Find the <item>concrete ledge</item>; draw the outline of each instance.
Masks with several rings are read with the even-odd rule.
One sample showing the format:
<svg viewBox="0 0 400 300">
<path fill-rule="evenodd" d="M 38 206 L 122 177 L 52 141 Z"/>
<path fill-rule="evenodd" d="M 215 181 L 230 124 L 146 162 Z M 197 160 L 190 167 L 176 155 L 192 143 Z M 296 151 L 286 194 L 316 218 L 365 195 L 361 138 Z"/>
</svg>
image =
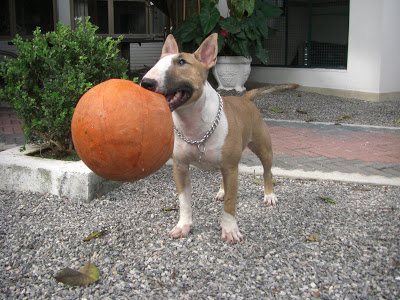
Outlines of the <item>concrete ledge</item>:
<svg viewBox="0 0 400 300">
<path fill-rule="evenodd" d="M 356 173 L 344 173 L 335 171 L 331 172 L 312 171 L 294 170 L 287 170 L 280 168 L 276 167 L 272 167 L 272 172 L 273 176 L 291 178 L 295 179 L 314 180 L 329 180 L 342 182 L 364 184 L 379 185 L 383 185 L 400 186 L 400 177 L 395 177 L 391 178 L 380 176 L 375 175 L 369 176 Z M 243 164 L 239 164 L 239 173 L 244 173 L 260 175 L 264 174 L 262 166 L 247 166 Z"/>
<path fill-rule="evenodd" d="M 123 183 L 117 182 L 107 180 L 93 173 L 82 161 L 74 162 L 47 159 L 30 156 L 27 155 L 39 151 L 39 147 L 27 145 L 26 150 L 22 152 L 19 151 L 19 147 L 0 152 L 0 189 L 11 191 L 26 191 L 44 193 L 48 193 L 80 201 L 89 201 L 98 196 L 112 190 Z"/>
</svg>

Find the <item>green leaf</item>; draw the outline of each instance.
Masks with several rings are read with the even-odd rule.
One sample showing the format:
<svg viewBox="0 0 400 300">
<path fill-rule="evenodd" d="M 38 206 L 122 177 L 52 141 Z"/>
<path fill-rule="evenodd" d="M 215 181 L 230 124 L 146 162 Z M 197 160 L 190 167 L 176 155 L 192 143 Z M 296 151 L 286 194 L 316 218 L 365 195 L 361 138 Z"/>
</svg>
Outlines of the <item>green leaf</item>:
<svg viewBox="0 0 400 300">
<path fill-rule="evenodd" d="M 312 122 L 314 120 L 311 118 L 309 118 L 304 121 L 308 122 Z"/>
<path fill-rule="evenodd" d="M 338 120 L 349 119 L 351 119 L 351 116 L 349 115 L 345 115 L 341 117 L 340 116 Z"/>
<path fill-rule="evenodd" d="M 264 64 L 267 65 L 269 61 L 269 51 L 265 49 L 256 48 L 256 49 L 255 53 L 257 58 Z"/>
<path fill-rule="evenodd" d="M 220 14 L 217 8 L 213 7 L 209 7 L 207 6 L 202 8 L 199 16 L 200 22 L 203 32 L 204 35 L 208 35 L 218 22 L 220 17 Z"/>
<path fill-rule="evenodd" d="M 91 234 L 87 237 L 82 241 L 87 242 L 95 238 L 98 238 L 107 234 L 109 232 L 106 230 L 101 230 L 103 231 L 96 232 Z"/>
<path fill-rule="evenodd" d="M 393 123 L 395 124 L 400 124 L 400 120 L 398 120 Z"/>
<path fill-rule="evenodd" d="M 257 18 L 255 19 L 255 23 L 258 30 L 261 34 L 264 39 L 268 39 L 269 35 L 269 28 L 266 19 L 262 14 L 257 12 Z"/>
<path fill-rule="evenodd" d="M 241 20 L 246 11 L 247 12 L 247 16 L 249 16 L 253 13 L 255 5 L 255 0 L 229 0 L 228 2 L 227 0 L 229 11 L 230 9 L 230 15 L 234 17 L 239 20 Z"/>
<path fill-rule="evenodd" d="M 277 108 L 273 107 L 270 109 L 274 112 L 278 113 L 282 113 L 284 111 L 282 111 Z"/>
<path fill-rule="evenodd" d="M 171 211 L 175 211 L 179 210 L 175 207 L 165 207 L 167 208 L 163 208 L 163 211 L 167 212 Z"/>
<path fill-rule="evenodd" d="M 220 23 L 221 28 L 227 30 L 229 34 L 236 34 L 240 32 L 240 23 L 235 19 L 231 17 L 228 17 L 221 20 L 220 19 L 219 25 Z"/>
<path fill-rule="evenodd" d="M 320 199 L 330 203 L 336 204 L 338 203 L 334 200 L 328 197 L 319 197 Z"/>
<path fill-rule="evenodd" d="M 254 20 L 252 19 L 243 19 L 243 23 L 242 27 L 248 39 L 249 38 L 251 40 L 257 40 L 259 37 L 258 31 Z"/>
<path fill-rule="evenodd" d="M 199 20 L 199 16 L 196 15 L 196 16 L 186 19 L 182 25 L 174 31 L 174 35 L 176 36 L 180 43 L 187 43 L 192 41 L 198 36 L 198 32 L 201 30 Z"/>
<path fill-rule="evenodd" d="M 100 273 L 96 266 L 89 262 L 79 271 L 77 271 L 67 267 L 55 275 L 55 279 L 59 282 L 72 286 L 86 286 L 99 280 Z"/>
<path fill-rule="evenodd" d="M 261 11 L 265 17 L 274 18 L 276 18 L 280 16 L 283 12 L 280 8 L 274 5 L 270 4 L 266 2 L 258 1 L 256 1 L 256 9 Z"/>
<path fill-rule="evenodd" d="M 296 109 L 296 112 L 302 114 L 308 114 L 307 111 L 303 110 Z"/>
</svg>

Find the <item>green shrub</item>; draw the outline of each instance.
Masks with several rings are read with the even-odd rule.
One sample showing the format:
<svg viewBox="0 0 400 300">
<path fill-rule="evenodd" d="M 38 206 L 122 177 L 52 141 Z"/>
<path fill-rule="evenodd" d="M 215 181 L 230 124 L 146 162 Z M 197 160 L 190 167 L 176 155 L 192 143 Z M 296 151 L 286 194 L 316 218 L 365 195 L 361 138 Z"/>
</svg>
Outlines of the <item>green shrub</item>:
<svg viewBox="0 0 400 300">
<path fill-rule="evenodd" d="M 0 92 L 0 96 L 12 106 L 23 123 L 23 128 L 27 142 L 39 144 L 47 144 L 61 152 L 68 152 L 73 149 L 70 125 L 75 107 L 81 96 L 91 87 L 111 78 L 127 78 L 126 74 L 128 65 L 126 60 L 119 57 L 117 45 L 121 42 L 122 36 L 115 40 L 96 36 L 95 32 L 98 28 L 90 23 L 88 18 L 84 23 L 80 23 L 74 32 L 71 28 L 58 23 L 56 31 L 42 34 L 40 28 L 35 29 L 33 40 L 23 40 L 18 34 L 13 41 L 17 48 L 18 59 L 8 59 L 6 64 L 2 63 L 0 67 L 0 74 L 5 82 L 5 87 Z"/>
</svg>

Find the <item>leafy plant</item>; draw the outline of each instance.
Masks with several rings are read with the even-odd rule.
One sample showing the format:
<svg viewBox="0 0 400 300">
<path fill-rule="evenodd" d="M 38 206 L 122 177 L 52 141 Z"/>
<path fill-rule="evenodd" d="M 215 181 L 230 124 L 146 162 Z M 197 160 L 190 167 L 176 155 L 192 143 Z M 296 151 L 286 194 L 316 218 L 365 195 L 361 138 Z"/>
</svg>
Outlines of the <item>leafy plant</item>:
<svg viewBox="0 0 400 300">
<path fill-rule="evenodd" d="M 270 30 L 267 23 L 267 18 L 275 18 L 280 16 L 283 11 L 279 8 L 271 4 L 257 0 L 228 0 L 228 6 L 230 10 L 230 16 L 223 19 L 216 6 L 219 0 L 202 0 L 202 5 L 200 13 L 187 18 L 173 33 L 186 52 L 193 52 L 201 43 L 206 37 L 213 33 L 218 33 L 218 44 L 221 55 L 237 55 L 251 57 L 250 49 L 254 49 L 256 57 L 264 64 L 268 64 L 269 56 L 268 52 L 264 47 L 264 42 L 268 39 Z"/>
<path fill-rule="evenodd" d="M 13 41 L 17 48 L 18 58 L 8 60 L 0 65 L 0 74 L 5 82 L 5 87 L 0 92 L 0 96 L 10 103 L 23 123 L 23 128 L 27 142 L 49 145 L 56 150 L 62 152 L 70 152 L 73 148 L 70 125 L 75 107 L 80 98 L 88 89 L 101 82 L 113 78 L 127 78 L 126 73 L 128 64 L 126 60 L 119 57 L 117 45 L 121 42 L 122 36 L 115 40 L 109 37 L 105 39 L 94 34 L 98 28 L 91 24 L 87 18 L 84 23 L 80 23 L 75 32 L 71 28 L 58 23 L 56 31 L 42 34 L 40 28 L 35 29 L 33 40 L 23 40 L 18 34 Z"/>
</svg>

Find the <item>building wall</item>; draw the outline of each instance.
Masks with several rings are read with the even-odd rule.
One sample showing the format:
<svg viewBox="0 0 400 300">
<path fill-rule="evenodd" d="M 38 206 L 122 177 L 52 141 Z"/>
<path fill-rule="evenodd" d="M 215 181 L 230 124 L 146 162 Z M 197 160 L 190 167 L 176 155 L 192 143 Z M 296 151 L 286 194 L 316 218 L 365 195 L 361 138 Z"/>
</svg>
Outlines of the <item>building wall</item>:
<svg viewBox="0 0 400 300">
<path fill-rule="evenodd" d="M 253 67 L 248 81 L 263 83 L 270 83 L 274 84 L 292 82 L 300 84 L 303 89 L 375 101 L 386 100 L 400 100 L 400 86 L 398 78 L 400 77 L 400 36 L 398 32 L 400 21 L 396 14 L 400 11 L 400 0 L 350 0 L 350 7 L 348 62 L 347 70 L 322 69 L 258 67 Z"/>
</svg>

